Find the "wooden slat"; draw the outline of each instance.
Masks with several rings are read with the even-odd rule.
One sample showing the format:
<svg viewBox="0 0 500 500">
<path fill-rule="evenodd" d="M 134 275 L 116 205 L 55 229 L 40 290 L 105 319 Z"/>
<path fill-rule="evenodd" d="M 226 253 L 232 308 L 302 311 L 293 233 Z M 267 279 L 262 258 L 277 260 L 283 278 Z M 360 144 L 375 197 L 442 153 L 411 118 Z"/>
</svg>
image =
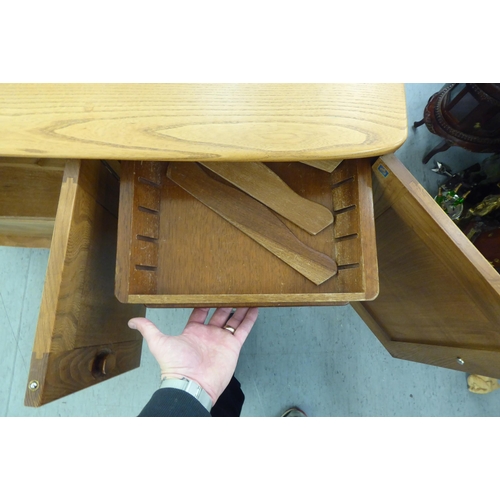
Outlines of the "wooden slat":
<svg viewBox="0 0 500 500">
<path fill-rule="evenodd" d="M 395 151 L 407 138 L 407 121 L 404 88 L 403 84 L 1 84 L 0 89 L 0 156 L 88 158 L 114 160 L 254 161 L 280 161 L 327 160 L 376 156 Z"/>
<path fill-rule="evenodd" d="M 202 162 L 202 164 L 249 195 L 311 234 L 315 235 L 333 223 L 333 215 L 326 207 L 310 201 L 296 193 L 285 183 L 268 167 L 260 162 L 247 162 L 243 163 L 233 162 Z"/>
<path fill-rule="evenodd" d="M 55 218 L 8 217 L 0 217 L 0 246 L 9 246 L 35 248 L 50 248 L 54 226 Z"/>
<path fill-rule="evenodd" d="M 328 172 L 333 172 L 340 164 L 343 160 L 303 160 L 300 162 L 313 167 Z"/>
<path fill-rule="evenodd" d="M 56 213 L 63 172 L 59 170 L 48 170 L 36 165 L 23 167 L 0 164 L 0 217 L 27 217 L 54 218 Z"/>
<path fill-rule="evenodd" d="M 179 164 L 174 162 L 169 165 L 167 173 L 168 177 L 196 198 L 296 270 L 303 275 L 318 285 L 335 275 L 337 271 L 337 267 L 334 261 L 326 255 L 320 253 L 305 245 L 293 235 L 287 227 L 271 212 L 263 205 L 241 192 L 217 182 L 206 175 L 196 163 Z"/>
<path fill-rule="evenodd" d="M 36 333 L 25 403 L 31 406 L 41 405 L 138 366 L 142 342 L 139 333 L 128 329 L 127 322 L 131 317 L 144 315 L 146 309 L 141 305 L 132 307 L 121 305 L 113 295 L 113 285 L 116 257 L 117 207 L 104 208 L 114 200 L 118 201 L 117 193 L 108 195 L 103 190 L 103 185 L 118 191 L 118 181 L 97 161 L 87 161 L 69 160 L 65 169 L 50 252 L 48 265 Z M 93 366 L 104 353 L 108 353 L 107 373 L 96 374 Z M 31 382 L 36 387 L 35 391 L 29 388 Z"/>
<path fill-rule="evenodd" d="M 130 295 L 127 301 L 131 304 L 145 304 L 149 307 L 177 307 L 181 308 L 204 307 L 264 307 L 297 306 L 344 305 L 352 301 L 364 300 L 364 292 L 349 292 L 334 294 L 329 293 L 307 294 L 214 294 L 174 295 Z M 339 270 L 337 276 L 341 275 Z"/>
<path fill-rule="evenodd" d="M 48 248 L 50 245 L 60 191 L 63 173 L 60 162 L 52 160 L 41 161 L 37 159 L 5 158 L 0 158 L 0 245 L 42 248 Z"/>
<path fill-rule="evenodd" d="M 374 218 L 374 208 L 372 184 L 372 174 L 369 161 L 354 160 L 356 167 L 357 193 L 359 221 L 360 249 L 361 258 L 360 261 L 361 276 L 363 281 L 362 287 L 365 291 L 365 300 L 370 301 L 376 298 L 379 293 L 379 287 L 378 254 L 375 242 L 376 238 Z"/>
</svg>

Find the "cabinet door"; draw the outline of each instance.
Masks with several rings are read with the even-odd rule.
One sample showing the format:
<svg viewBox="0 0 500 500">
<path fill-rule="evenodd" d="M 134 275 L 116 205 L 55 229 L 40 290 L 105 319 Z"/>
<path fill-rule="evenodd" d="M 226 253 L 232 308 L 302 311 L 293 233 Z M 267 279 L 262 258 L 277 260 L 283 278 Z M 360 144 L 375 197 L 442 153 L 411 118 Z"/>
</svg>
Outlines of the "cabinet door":
<svg viewBox="0 0 500 500">
<path fill-rule="evenodd" d="M 128 328 L 127 322 L 132 316 L 144 316 L 145 307 L 141 305 L 123 305 L 114 297 L 114 279 L 116 260 L 119 182 L 116 176 L 99 161 L 68 160 L 65 166 L 51 244 L 47 271 L 35 339 L 25 400 L 26 406 L 39 406 L 115 376 L 139 366 L 143 338 L 139 333 Z"/>
<path fill-rule="evenodd" d="M 352 304 L 354 308 L 386 348 L 394 357 L 496 378 L 500 378 L 500 276 L 460 230 L 394 155 L 380 157 L 373 165 L 373 189 L 380 292 L 375 301 Z"/>
</svg>

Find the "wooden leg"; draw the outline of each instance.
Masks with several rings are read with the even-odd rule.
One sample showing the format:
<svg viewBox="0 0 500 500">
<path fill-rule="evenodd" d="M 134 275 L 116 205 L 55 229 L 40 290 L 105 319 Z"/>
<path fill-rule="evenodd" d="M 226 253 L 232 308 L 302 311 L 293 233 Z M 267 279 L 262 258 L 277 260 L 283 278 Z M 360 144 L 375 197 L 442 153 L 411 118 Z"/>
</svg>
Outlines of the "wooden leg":
<svg viewBox="0 0 500 500">
<path fill-rule="evenodd" d="M 414 122 L 413 127 L 413 128 L 417 128 L 424 124 L 425 123 L 425 119 L 423 117 L 423 119 L 417 122 Z"/>
<path fill-rule="evenodd" d="M 448 150 L 451 145 L 446 141 L 444 140 L 440 143 L 428 153 L 425 156 L 422 161 L 425 165 L 436 153 L 441 152 Z"/>
</svg>

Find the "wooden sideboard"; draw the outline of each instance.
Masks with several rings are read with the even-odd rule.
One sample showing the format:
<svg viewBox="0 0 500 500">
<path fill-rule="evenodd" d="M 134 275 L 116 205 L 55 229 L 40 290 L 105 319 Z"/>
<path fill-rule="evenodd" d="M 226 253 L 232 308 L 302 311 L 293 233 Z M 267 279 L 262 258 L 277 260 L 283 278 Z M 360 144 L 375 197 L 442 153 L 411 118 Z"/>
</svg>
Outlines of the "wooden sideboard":
<svg viewBox="0 0 500 500">
<path fill-rule="evenodd" d="M 395 84 L 248 84 L 128 85 L 0 85 L 0 164 L 2 200 L 0 218 L 0 244 L 50 247 L 50 254 L 25 401 L 27 405 L 39 406 L 139 366 L 142 339 L 126 327 L 127 318 L 145 313 L 143 304 L 120 304 L 113 291 L 117 247 L 118 191 L 123 160 L 146 161 L 222 161 L 309 162 L 319 166 L 345 159 L 360 159 L 369 166 L 376 157 L 395 151 L 407 137 L 407 120 L 403 85 Z M 437 342 L 412 337 L 412 345 L 425 344 L 427 355 L 414 355 L 415 360 L 436 364 Z M 377 252 L 391 253 L 389 249 L 378 244 Z M 367 270 L 377 275 L 376 260 Z M 476 344 L 465 342 L 466 348 L 479 348 Z M 456 364 L 453 368 L 465 370 L 469 366 Z M 375 211 L 382 199 L 376 198 Z M 485 367 L 481 374 L 490 375 Z"/>
<path fill-rule="evenodd" d="M 139 366 L 142 338 L 125 325 L 130 317 L 146 313 L 143 303 L 120 303 L 114 294 L 118 225 L 119 180 L 130 173 L 122 160 L 149 161 L 229 161 L 306 162 L 320 167 L 347 158 L 359 158 L 372 169 L 374 227 L 376 234 L 376 261 L 370 266 L 380 285 L 379 295 L 372 293 L 369 301 L 347 299 L 386 348 L 394 357 L 499 378 L 500 281 L 497 273 L 398 160 L 391 154 L 405 141 L 407 130 L 403 85 L 267 85 L 0 85 L 0 244 L 51 248 L 26 393 L 26 405 L 39 406 Z"/>
</svg>

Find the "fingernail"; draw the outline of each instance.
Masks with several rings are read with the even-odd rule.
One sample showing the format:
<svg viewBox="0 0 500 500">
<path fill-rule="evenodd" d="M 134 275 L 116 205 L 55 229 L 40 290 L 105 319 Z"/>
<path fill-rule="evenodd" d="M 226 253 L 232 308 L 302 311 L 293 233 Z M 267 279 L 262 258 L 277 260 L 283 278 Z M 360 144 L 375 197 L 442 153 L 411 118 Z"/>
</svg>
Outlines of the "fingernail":
<svg viewBox="0 0 500 500">
<path fill-rule="evenodd" d="M 129 321 L 128 324 L 129 328 L 133 329 L 137 329 L 137 327 L 135 323 L 131 321 Z"/>
</svg>

